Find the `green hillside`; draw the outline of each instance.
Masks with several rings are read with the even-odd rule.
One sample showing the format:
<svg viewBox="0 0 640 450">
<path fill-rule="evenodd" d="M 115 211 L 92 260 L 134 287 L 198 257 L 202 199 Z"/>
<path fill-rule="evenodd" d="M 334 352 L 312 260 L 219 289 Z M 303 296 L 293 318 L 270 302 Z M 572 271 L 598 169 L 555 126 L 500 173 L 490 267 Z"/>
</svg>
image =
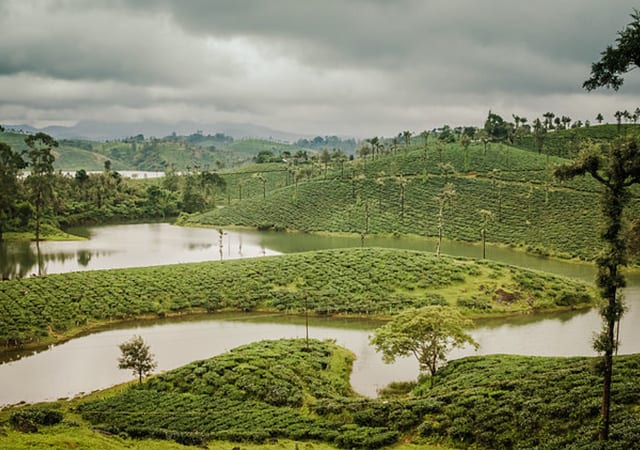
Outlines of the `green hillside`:
<svg viewBox="0 0 640 450">
<path fill-rule="evenodd" d="M 81 140 L 59 140 L 60 146 L 53 152 L 56 159 L 54 165 L 57 170 L 73 171 L 83 169 L 89 171 L 103 171 L 105 161 L 110 160 L 112 169 L 120 170 L 164 171 L 166 165 L 172 166 L 177 172 L 198 167 L 204 170 L 217 170 L 236 167 L 251 163 L 254 157 L 261 151 L 270 151 L 276 156 L 284 152 L 294 153 L 306 151 L 315 152 L 296 145 L 257 139 L 234 140 L 224 135 L 209 136 L 194 135 L 190 136 L 170 136 L 163 139 L 135 137 L 124 140 L 105 142 L 97 142 Z M 24 141 L 26 134 L 10 132 L 0 132 L 0 141 L 9 144 L 16 151 L 28 150 Z"/>
<path fill-rule="evenodd" d="M 0 412 L 0 419 L 8 425 L 0 436 L 0 446 L 8 448 L 28 448 L 26 440 L 44 447 L 63 440 L 69 444 L 55 448 L 81 448 L 69 443 L 93 440 L 106 448 L 175 448 L 161 445 L 159 439 L 206 448 L 250 448 L 254 445 L 267 445 L 272 448 L 304 448 L 325 449 L 326 444 L 340 448 L 409 448 L 432 449 L 440 447 L 486 449 L 528 448 L 546 449 L 569 448 L 603 448 L 597 444 L 599 382 L 595 367 L 597 359 L 584 357 L 561 358 L 496 355 L 464 358 L 450 362 L 439 371 L 433 389 L 428 379 L 420 380 L 409 393 L 374 399 L 364 398 L 352 393 L 349 381 L 353 358 L 350 352 L 327 341 L 294 339 L 258 342 L 151 377 L 141 385 L 131 384 L 95 393 L 84 398 L 38 405 L 17 407 Z M 636 381 L 640 355 L 616 356 L 613 389 L 615 405 L 610 439 L 605 448 L 618 449 L 636 448 L 640 437 L 640 424 L 637 411 L 640 406 L 640 389 Z"/>
<path fill-rule="evenodd" d="M 455 201 L 444 209 L 443 235 L 450 240 L 479 241 L 483 225 L 480 210 L 491 211 L 493 218 L 487 224 L 486 238 L 490 241 L 524 248 L 535 253 L 591 259 L 597 254 L 599 219 L 599 186 L 588 177 L 578 178 L 569 182 L 559 182 L 552 177 L 552 168 L 568 160 L 547 156 L 501 144 L 471 145 L 466 152 L 459 144 L 430 143 L 428 148 L 415 145 L 406 151 L 346 163 L 342 168 L 334 162 L 325 179 L 322 167 L 316 168 L 311 179 L 304 178 L 297 184 L 281 181 L 268 184 L 265 200 L 254 188 L 255 195 L 240 202 L 232 190 L 233 200 L 231 206 L 181 219 L 187 225 L 228 226 L 235 225 L 265 228 L 300 230 L 310 232 L 330 232 L 438 235 L 439 196 L 446 183 L 452 183 L 456 192 Z M 640 198 L 636 194 L 631 202 L 631 213 L 640 212 Z"/>
<path fill-rule="evenodd" d="M 241 311 L 264 310 L 301 314 L 306 309 L 317 314 L 390 316 L 406 308 L 437 304 L 454 306 L 470 317 L 587 307 L 595 305 L 595 299 L 588 285 L 577 281 L 490 262 L 459 258 L 437 257 L 430 253 L 376 248 L 359 248 L 300 253 L 263 258 L 114 270 L 79 272 L 0 282 L 0 344 L 9 347 L 26 344 L 43 344 L 93 328 L 104 322 L 149 316 L 162 317 L 168 314 L 237 310 Z"/>
<path fill-rule="evenodd" d="M 84 141 L 63 141 L 59 141 L 60 146 L 52 151 L 55 158 L 54 164 L 55 170 L 73 171 L 81 169 L 90 170 L 103 170 L 105 161 L 109 158 L 92 151 L 92 144 Z M 26 151 L 28 148 L 24 141 L 26 135 L 12 132 L 0 132 L 0 141 L 9 144 L 15 152 Z M 132 168 L 118 161 L 112 161 L 112 168 L 116 170 L 124 170 Z"/>
<path fill-rule="evenodd" d="M 546 133 L 542 149 L 542 153 L 567 158 L 573 158 L 577 153 L 582 142 L 586 141 L 597 142 L 601 142 L 610 141 L 620 136 L 624 136 L 630 133 L 637 133 L 640 129 L 640 125 L 634 124 L 620 124 L 620 126 L 613 124 L 607 124 L 603 125 L 592 125 L 588 127 L 573 128 L 550 131 Z M 516 138 L 514 143 L 517 147 L 537 152 L 533 136 L 531 135 L 521 136 Z"/>
</svg>

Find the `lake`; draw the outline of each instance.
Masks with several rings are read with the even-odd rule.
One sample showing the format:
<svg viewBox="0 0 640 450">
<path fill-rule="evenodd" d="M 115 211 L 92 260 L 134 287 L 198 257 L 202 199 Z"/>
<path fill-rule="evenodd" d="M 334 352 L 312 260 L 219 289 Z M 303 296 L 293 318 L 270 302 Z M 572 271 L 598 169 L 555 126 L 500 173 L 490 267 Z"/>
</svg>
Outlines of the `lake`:
<svg viewBox="0 0 640 450">
<path fill-rule="evenodd" d="M 197 359 L 207 358 L 240 345 L 264 339 L 305 337 L 304 318 L 277 314 L 261 315 L 218 315 L 121 324 L 36 353 L 22 354 L 18 360 L 6 360 L 0 367 L 0 405 L 51 400 L 107 387 L 133 378 L 130 372 L 117 369 L 118 345 L 135 334 L 141 335 L 150 345 L 158 360 L 158 371 L 169 370 Z M 48 273 L 252 257 L 311 250 L 361 246 L 360 238 L 230 230 L 184 228 L 162 223 L 152 224 L 118 225 L 73 230 L 91 238 L 85 241 L 40 243 L 40 251 L 31 243 L 5 245 L 0 261 L 3 267 L 14 267 L 5 273 L 22 276 L 37 272 Z M 601 325 L 596 310 L 546 315 L 532 315 L 477 321 L 471 335 L 482 345 L 477 353 L 468 348 L 451 353 L 450 358 L 476 354 L 509 353 L 552 356 L 593 355 L 591 336 Z M 365 320 L 342 320 L 312 317 L 310 324 L 310 337 L 322 339 L 330 338 L 357 354 L 351 381 L 356 392 L 375 397 L 376 390 L 392 381 L 414 380 L 418 373 L 417 363 L 411 357 L 387 366 L 368 343 L 368 336 L 379 323 Z M 487 254 L 492 259 L 517 265 L 575 277 L 591 281 L 595 273 L 594 266 L 531 256 L 503 247 L 488 247 Z M 640 320 L 640 280 L 635 273 L 630 276 L 625 294 L 629 307 L 621 326 L 622 353 L 640 353 L 640 327 L 632 326 Z M 434 250 L 436 241 L 405 238 L 370 238 L 363 243 L 367 246 Z M 447 242 L 443 250 L 450 255 L 481 256 L 480 245 Z"/>
</svg>

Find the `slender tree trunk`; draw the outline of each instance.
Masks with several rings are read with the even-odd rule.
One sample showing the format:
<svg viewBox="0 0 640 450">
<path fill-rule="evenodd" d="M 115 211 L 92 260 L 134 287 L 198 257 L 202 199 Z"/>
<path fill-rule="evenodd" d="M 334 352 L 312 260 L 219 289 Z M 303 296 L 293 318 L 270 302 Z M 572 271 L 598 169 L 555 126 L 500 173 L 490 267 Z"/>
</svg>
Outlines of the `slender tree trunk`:
<svg viewBox="0 0 640 450">
<path fill-rule="evenodd" d="M 443 213 L 441 208 L 440 214 L 438 218 L 438 240 L 436 250 L 436 257 L 440 257 L 441 250 L 441 246 L 443 234 L 443 219 L 442 215 Z"/>
<path fill-rule="evenodd" d="M 624 279 L 619 273 L 619 267 L 625 263 L 625 243 L 620 236 L 622 225 L 622 214 L 626 200 L 626 189 L 618 183 L 605 184 L 605 193 L 602 204 L 606 225 L 602 233 L 602 237 L 606 245 L 605 252 L 600 260 L 597 282 L 606 304 L 601 311 L 604 325 L 600 346 L 603 351 L 603 385 L 601 409 L 601 426 L 598 439 L 605 442 L 609 437 L 611 398 L 611 390 L 613 371 L 613 355 L 617 348 L 618 343 L 615 337 L 615 327 L 622 314 L 623 310 L 618 291 L 625 284 Z"/>
<path fill-rule="evenodd" d="M 41 202 L 38 194 L 35 204 L 36 210 L 36 219 L 35 238 L 36 242 L 40 242 L 40 225 L 41 219 L 40 215 L 41 207 Z"/>
<path fill-rule="evenodd" d="M 40 244 L 39 240 L 36 240 L 36 254 L 38 269 L 38 276 L 42 276 L 43 274 L 43 267 L 44 263 L 43 258 L 41 253 Z"/>
</svg>

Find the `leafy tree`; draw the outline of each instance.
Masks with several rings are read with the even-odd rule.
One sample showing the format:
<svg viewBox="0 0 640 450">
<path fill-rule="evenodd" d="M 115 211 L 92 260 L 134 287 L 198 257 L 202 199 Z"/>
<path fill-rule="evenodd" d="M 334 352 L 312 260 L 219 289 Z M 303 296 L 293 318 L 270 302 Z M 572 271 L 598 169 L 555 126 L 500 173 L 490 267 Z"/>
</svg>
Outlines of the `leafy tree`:
<svg viewBox="0 0 640 450">
<path fill-rule="evenodd" d="M 147 375 L 157 367 L 157 363 L 154 354 L 150 352 L 150 347 L 144 341 L 142 337 L 136 335 L 129 340 L 119 345 L 122 355 L 118 360 L 118 367 L 121 369 L 132 369 L 134 375 L 138 375 L 140 385 L 142 382 L 142 377 Z"/>
<path fill-rule="evenodd" d="M 553 120 L 555 116 L 556 115 L 552 112 L 547 112 L 543 114 L 544 120 L 544 125 L 547 130 L 552 130 L 553 128 Z"/>
<path fill-rule="evenodd" d="M 11 147 L 7 144 L 0 142 L 0 191 L 3 193 L 0 196 L 0 241 L 3 241 L 3 232 L 6 221 L 10 215 L 17 196 L 18 188 L 18 177 L 19 171 L 25 167 L 25 163 L 19 154 L 13 151 Z"/>
<path fill-rule="evenodd" d="M 547 129 L 538 118 L 534 121 L 533 134 L 534 144 L 539 154 L 543 152 L 542 151 L 545 139 L 546 139 Z"/>
<path fill-rule="evenodd" d="M 189 214 L 197 211 L 202 211 L 206 206 L 206 200 L 199 185 L 200 183 L 195 175 L 189 174 L 184 177 L 184 185 L 181 202 L 181 209 Z"/>
<path fill-rule="evenodd" d="M 598 113 L 596 117 L 596 122 L 597 120 L 598 124 L 601 124 L 604 119 L 603 115 L 600 113 Z"/>
<path fill-rule="evenodd" d="M 614 114 L 615 119 L 616 117 L 617 127 L 617 131 L 620 132 L 621 127 L 621 123 L 623 116 L 623 112 L 618 110 Z"/>
<path fill-rule="evenodd" d="M 634 12 L 631 14 L 632 22 L 628 24 L 626 28 L 618 33 L 615 47 L 610 45 L 601 53 L 601 59 L 597 62 L 593 63 L 591 69 L 591 76 L 583 83 L 583 87 L 589 91 L 593 90 L 599 87 L 605 87 L 617 90 L 622 86 L 624 80 L 621 75 L 627 73 L 635 67 L 640 67 L 640 12 L 634 8 Z"/>
<path fill-rule="evenodd" d="M 276 158 L 273 152 L 269 150 L 262 150 L 254 157 L 254 161 L 258 164 L 267 163 L 275 161 L 278 161 L 278 158 Z"/>
<path fill-rule="evenodd" d="M 482 129 L 478 131 L 477 135 L 477 139 L 481 141 L 483 145 L 483 157 L 486 156 L 487 148 L 489 144 L 491 141 L 490 137 L 486 130 Z"/>
<path fill-rule="evenodd" d="M 326 180 L 328 168 L 328 165 L 332 158 L 331 159 L 331 154 L 328 150 L 328 149 L 325 148 L 321 151 L 320 156 L 320 161 L 323 163 L 324 167 L 324 177 Z"/>
<path fill-rule="evenodd" d="M 601 409 L 602 422 L 599 436 L 601 440 L 607 440 L 609 435 L 612 373 L 613 375 L 613 355 L 619 344 L 614 332 L 615 325 L 619 322 L 624 310 L 621 290 L 625 285 L 625 279 L 620 269 L 627 264 L 627 242 L 623 233 L 623 211 L 630 198 L 629 187 L 640 182 L 640 151 L 636 138 L 624 140 L 619 139 L 612 143 L 588 146 L 582 150 L 575 161 L 557 168 L 554 174 L 560 179 L 569 179 L 582 175 L 589 174 L 602 185 L 601 205 L 604 224 L 601 234 L 604 247 L 597 259 L 598 272 L 596 283 L 605 302 L 600 311 L 603 322 L 603 329 L 594 342 L 594 348 L 603 355 L 603 389 Z"/>
<path fill-rule="evenodd" d="M 483 251 L 482 252 L 482 259 L 486 259 L 486 235 L 488 223 L 493 220 L 494 216 L 493 212 L 485 209 L 481 209 L 478 211 L 482 220 L 482 225 L 481 234 Z"/>
<path fill-rule="evenodd" d="M 438 216 L 437 220 L 438 236 L 438 240 L 436 250 L 436 254 L 439 258 L 441 251 L 441 246 L 442 242 L 445 218 L 445 213 L 446 207 L 450 207 L 452 206 L 456 196 L 456 192 L 453 183 L 446 183 L 438 196 L 435 197 L 438 204 Z"/>
<path fill-rule="evenodd" d="M 507 129 L 507 123 L 502 117 L 497 114 L 493 113 L 490 110 L 484 125 L 484 129 L 490 139 L 494 141 L 504 141 L 507 137 L 508 132 Z"/>
<path fill-rule="evenodd" d="M 53 164 L 55 158 L 51 150 L 59 146 L 58 142 L 50 136 L 44 133 L 40 132 L 36 134 L 28 136 L 25 141 L 29 149 L 27 153 L 30 169 L 30 175 L 26 178 L 26 183 L 29 188 L 31 200 L 35 208 L 35 217 L 36 221 L 35 238 L 36 242 L 40 240 L 40 231 L 42 211 L 50 201 L 53 194 L 52 190 L 54 169 Z"/>
<path fill-rule="evenodd" d="M 252 176 L 261 182 L 263 190 L 263 199 L 267 198 L 266 197 L 266 187 L 267 179 L 264 175 L 263 173 L 256 173 Z"/>
<path fill-rule="evenodd" d="M 363 162 L 364 168 L 366 171 L 366 161 L 367 157 L 371 152 L 371 147 L 367 144 L 360 146 L 360 148 L 356 151 L 357 155 L 361 158 Z"/>
<path fill-rule="evenodd" d="M 471 139 L 470 138 L 467 134 L 463 134 L 460 140 L 460 144 L 461 144 L 464 150 L 464 166 L 465 170 L 468 170 L 469 162 L 469 147 L 471 143 Z"/>
<path fill-rule="evenodd" d="M 446 143 L 451 143 L 455 142 L 455 135 L 453 131 L 450 126 L 445 124 L 439 131 L 438 136 L 437 136 L 439 141 Z"/>
<path fill-rule="evenodd" d="M 407 310 L 397 315 L 390 322 L 375 330 L 369 341 L 383 356 L 383 360 L 387 363 L 393 363 L 397 357 L 413 355 L 418 361 L 421 372 L 428 371 L 431 377 L 432 386 L 437 370 L 446 360 L 447 353 L 454 348 L 462 347 L 468 343 L 477 349 L 479 345 L 464 329 L 471 325 L 471 321 L 462 317 L 458 311 L 448 306 L 432 305 L 421 308 Z"/>
<path fill-rule="evenodd" d="M 430 131 L 426 130 L 425 130 L 420 133 L 420 137 L 422 137 L 424 146 L 425 150 L 426 149 L 428 145 L 428 141 L 430 133 Z"/>
<path fill-rule="evenodd" d="M 404 130 L 402 133 L 402 137 L 404 142 L 405 150 L 405 152 L 410 143 L 411 137 L 413 133 L 412 132 L 408 130 Z"/>
</svg>

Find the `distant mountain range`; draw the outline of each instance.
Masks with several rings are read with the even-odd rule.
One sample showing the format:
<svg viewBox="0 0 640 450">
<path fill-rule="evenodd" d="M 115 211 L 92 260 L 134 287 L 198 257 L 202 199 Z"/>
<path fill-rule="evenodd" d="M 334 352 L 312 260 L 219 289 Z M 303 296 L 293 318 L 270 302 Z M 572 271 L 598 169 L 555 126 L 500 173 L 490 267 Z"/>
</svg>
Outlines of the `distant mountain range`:
<svg viewBox="0 0 640 450">
<path fill-rule="evenodd" d="M 169 124 L 157 122 L 113 123 L 90 121 L 84 121 L 72 126 L 50 126 L 43 128 L 36 128 L 28 124 L 14 125 L 4 125 L 7 130 L 20 131 L 29 133 L 44 132 L 57 139 L 77 139 L 97 141 L 104 141 L 121 139 L 142 134 L 146 137 L 164 137 L 175 133 L 179 135 L 189 135 L 200 131 L 205 134 L 223 133 L 236 139 L 249 138 L 267 139 L 288 142 L 294 142 L 302 138 L 309 138 L 315 136 L 294 133 L 272 129 L 263 126 L 247 123 L 220 123 L 212 125 L 205 125 L 188 121 L 184 121 L 173 124 Z"/>
</svg>

